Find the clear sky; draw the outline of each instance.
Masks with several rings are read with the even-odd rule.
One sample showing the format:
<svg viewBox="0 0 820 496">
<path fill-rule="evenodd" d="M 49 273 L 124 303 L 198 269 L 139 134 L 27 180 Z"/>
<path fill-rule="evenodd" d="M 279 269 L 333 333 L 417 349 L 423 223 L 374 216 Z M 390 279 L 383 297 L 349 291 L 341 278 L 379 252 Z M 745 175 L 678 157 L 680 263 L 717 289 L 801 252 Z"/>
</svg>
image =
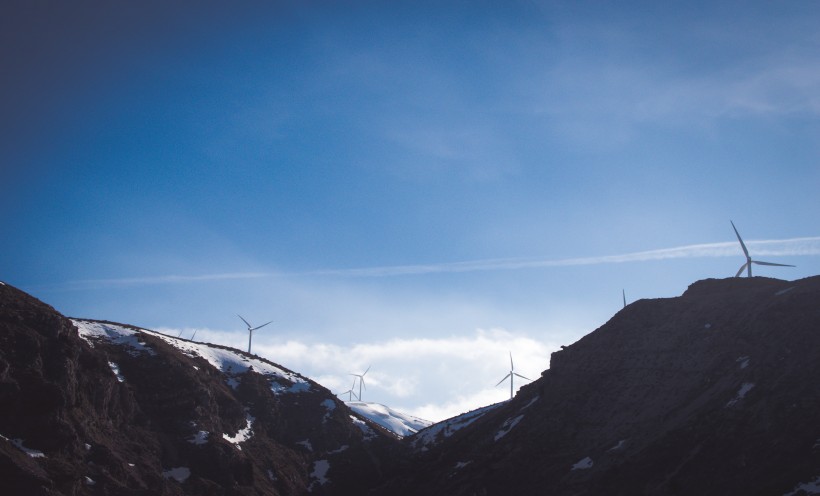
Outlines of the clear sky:
<svg viewBox="0 0 820 496">
<path fill-rule="evenodd" d="M 0 279 L 36 295 L 67 315 L 128 323 L 244 348 L 247 337 L 237 313 L 256 324 L 275 321 L 255 335 L 255 351 L 339 391 L 350 389 L 350 375 L 372 365 L 364 398 L 433 420 L 506 398 L 509 388 L 492 386 L 508 372 L 510 350 L 518 373 L 534 378 L 549 365 L 549 353 L 601 326 L 628 300 L 676 296 L 697 279 L 733 276 L 745 260 L 728 220 L 733 219 L 754 257 L 798 267 L 755 267 L 755 274 L 792 280 L 820 273 L 820 2 L 466 2 L 158 2 L 60 2 L 11 0 L 0 5 Z"/>
</svg>

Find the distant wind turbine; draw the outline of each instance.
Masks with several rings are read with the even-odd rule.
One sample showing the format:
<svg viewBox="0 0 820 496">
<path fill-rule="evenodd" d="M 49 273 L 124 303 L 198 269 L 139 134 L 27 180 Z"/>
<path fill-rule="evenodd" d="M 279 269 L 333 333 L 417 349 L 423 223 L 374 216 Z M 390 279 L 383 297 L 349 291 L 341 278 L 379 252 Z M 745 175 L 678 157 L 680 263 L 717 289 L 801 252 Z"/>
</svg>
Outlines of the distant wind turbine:
<svg viewBox="0 0 820 496">
<path fill-rule="evenodd" d="M 513 385 L 514 375 L 527 380 L 530 381 L 532 380 L 524 376 L 514 372 L 513 360 L 510 351 L 510 357 L 511 369 L 509 373 L 501 380 L 495 385 L 496 387 L 506 380 L 508 377 L 510 380 L 510 390 L 511 400 L 513 397 Z"/>
<path fill-rule="evenodd" d="M 197 331 L 197 329 L 195 329 L 193 335 L 192 333 L 192 338 L 191 336 L 190 341 L 194 341 Z"/>
<path fill-rule="evenodd" d="M 349 396 L 348 402 L 352 401 L 352 398 L 355 397 L 355 391 L 352 389 L 355 387 L 356 383 L 356 378 L 354 378 L 353 385 L 352 383 L 351 389 L 348 390 L 338 394 L 341 395 L 348 394 Z M 356 399 L 359 400 L 359 398 Z"/>
<path fill-rule="evenodd" d="M 783 264 L 752 260 L 748 251 L 733 222 L 730 220 L 731 224 L 739 242 L 746 257 L 746 263 L 742 265 L 734 277 L 739 277 L 745 268 L 747 271 L 747 277 L 752 277 L 752 264 L 773 266 L 796 267 L 793 265 Z"/>
<path fill-rule="evenodd" d="M 367 366 L 369 367 L 361 374 L 352 374 L 354 373 L 349 374 L 359 379 L 359 391 L 357 399 L 361 401 L 362 394 L 361 396 L 362 389 L 362 385 L 363 386 L 366 391 L 366 386 L 364 383 L 364 377 L 367 373 L 369 370 L 371 366 Z M 355 388 L 356 379 L 354 379 L 354 386 Z"/>
<path fill-rule="evenodd" d="M 237 315 L 247 326 L 249 334 L 248 353 L 251 353 L 252 335 L 253 331 L 257 330 L 273 322 L 271 321 L 256 327 L 254 327 L 246 320 L 242 316 L 237 314 Z"/>
</svg>

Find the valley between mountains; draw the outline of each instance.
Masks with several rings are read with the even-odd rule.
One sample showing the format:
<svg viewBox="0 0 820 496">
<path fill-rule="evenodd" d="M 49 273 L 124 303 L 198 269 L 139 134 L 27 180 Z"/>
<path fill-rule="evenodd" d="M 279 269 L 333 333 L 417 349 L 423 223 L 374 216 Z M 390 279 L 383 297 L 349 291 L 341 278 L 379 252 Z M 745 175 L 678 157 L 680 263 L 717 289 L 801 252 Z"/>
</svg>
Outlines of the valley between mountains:
<svg viewBox="0 0 820 496">
<path fill-rule="evenodd" d="M 181 339 L 124 324 L 66 317 L 45 303 L 9 285 L 0 283 L 0 493 L 12 495 L 595 495 L 820 495 L 820 276 L 790 282 L 758 277 L 697 281 L 679 297 L 636 301 L 614 315 L 606 324 L 551 356 L 551 366 L 510 400 L 431 425 L 374 403 L 344 402 L 321 385 L 284 366 L 236 349 Z"/>
</svg>

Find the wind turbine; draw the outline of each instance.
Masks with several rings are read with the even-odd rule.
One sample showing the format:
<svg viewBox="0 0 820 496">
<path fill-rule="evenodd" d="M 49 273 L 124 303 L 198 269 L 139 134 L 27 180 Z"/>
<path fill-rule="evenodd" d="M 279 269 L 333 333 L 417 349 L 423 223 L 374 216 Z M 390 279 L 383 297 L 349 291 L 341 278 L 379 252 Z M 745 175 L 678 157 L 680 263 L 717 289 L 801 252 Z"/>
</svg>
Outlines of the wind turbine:
<svg viewBox="0 0 820 496">
<path fill-rule="evenodd" d="M 514 375 L 524 379 L 531 381 L 532 380 L 524 376 L 514 372 L 513 360 L 510 351 L 510 357 L 511 369 L 509 373 L 501 380 L 494 386 L 496 387 L 506 380 L 508 377 L 510 380 L 510 388 L 511 400 L 513 397 L 513 385 Z"/>
<path fill-rule="evenodd" d="M 746 263 L 742 265 L 734 277 L 739 277 L 745 268 L 747 271 L 747 277 L 752 277 L 752 270 L 751 268 L 752 264 L 774 266 L 795 267 L 794 265 L 782 264 L 752 260 L 748 251 L 733 222 L 730 220 L 731 224 L 739 242 L 746 257 Z"/>
<path fill-rule="evenodd" d="M 249 335 L 248 353 L 251 353 L 252 334 L 254 330 L 257 330 L 273 322 L 271 321 L 256 327 L 252 327 L 252 325 L 240 315 L 236 315 L 246 324 L 248 329 Z"/>
<path fill-rule="evenodd" d="M 366 391 L 366 386 L 364 383 L 364 377 L 367 373 L 369 370 L 371 366 L 367 366 L 369 367 L 361 374 L 355 374 L 351 373 L 350 375 L 354 376 L 354 388 L 355 386 L 356 381 L 355 377 L 359 379 L 359 393 L 357 398 L 359 402 L 360 400 L 361 402 L 361 393 L 362 387 L 363 385 Z"/>
<path fill-rule="evenodd" d="M 354 378 L 353 384 L 350 389 L 344 392 L 338 394 L 341 395 L 348 394 L 349 396 L 348 402 L 352 401 L 352 397 L 355 397 L 355 393 L 353 389 L 355 386 L 356 382 L 356 378 Z M 359 400 L 359 398 L 356 399 Z"/>
</svg>

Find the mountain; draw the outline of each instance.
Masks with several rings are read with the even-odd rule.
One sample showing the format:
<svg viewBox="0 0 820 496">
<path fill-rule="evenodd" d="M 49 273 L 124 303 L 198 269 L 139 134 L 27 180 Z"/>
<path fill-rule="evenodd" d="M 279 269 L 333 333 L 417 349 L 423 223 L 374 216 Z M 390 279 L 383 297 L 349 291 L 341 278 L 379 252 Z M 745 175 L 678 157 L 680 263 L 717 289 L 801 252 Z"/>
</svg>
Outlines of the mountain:
<svg viewBox="0 0 820 496">
<path fill-rule="evenodd" d="M 617 313 L 602 327 L 552 355 L 551 365 L 538 380 L 521 388 L 515 399 L 427 428 L 409 439 L 414 450 L 411 467 L 374 492 L 381 495 L 445 494 L 450 495 L 787 495 L 820 494 L 820 276 L 791 282 L 756 277 L 698 281 L 680 297 L 637 301 Z"/>
<path fill-rule="evenodd" d="M 379 482 L 392 460 L 401 459 L 402 448 L 396 436 L 354 412 L 322 386 L 275 363 L 242 351 L 170 337 L 150 330 L 108 322 L 67 319 L 47 305 L 10 286 L 0 284 L 0 482 L 1 494 L 39 495 L 98 494 L 135 495 L 220 494 L 265 495 L 356 494 Z"/>
<path fill-rule="evenodd" d="M 431 425 L 432 422 L 399 412 L 381 404 L 365 402 L 346 402 L 346 405 L 362 417 L 366 418 L 390 431 L 398 436 L 403 437 L 409 436 Z"/>
<path fill-rule="evenodd" d="M 190 341 L 123 324 L 66 318 L 44 303 L 11 286 L 0 284 L 0 493 L 14 495 L 454 495 L 773 495 L 796 496 L 820 493 L 820 276 L 791 282 L 756 277 L 697 281 L 679 297 L 636 301 L 620 311 L 598 329 L 552 355 L 551 366 L 513 398 L 427 427 L 382 405 L 358 402 L 345 404 L 320 385 L 280 365 L 243 351 Z"/>
</svg>

